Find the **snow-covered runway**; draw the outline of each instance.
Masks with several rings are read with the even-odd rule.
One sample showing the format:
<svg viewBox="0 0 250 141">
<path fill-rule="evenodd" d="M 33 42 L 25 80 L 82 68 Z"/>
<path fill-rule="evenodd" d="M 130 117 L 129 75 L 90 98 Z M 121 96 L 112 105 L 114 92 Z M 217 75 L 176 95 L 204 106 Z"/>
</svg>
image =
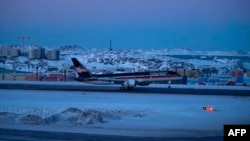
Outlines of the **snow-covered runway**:
<svg viewBox="0 0 250 141">
<path fill-rule="evenodd" d="M 250 124 L 250 97 L 224 96 L 216 96 L 180 95 L 182 94 L 174 95 L 153 94 L 113 93 L 91 92 L 49 91 L 27 90 L 8 90 L 0 89 L 0 128 L 8 128 L 53 131 L 94 134 L 117 135 L 140 136 L 211 136 L 223 135 L 223 124 Z M 204 111 L 202 106 L 213 106 L 216 111 Z"/>
</svg>

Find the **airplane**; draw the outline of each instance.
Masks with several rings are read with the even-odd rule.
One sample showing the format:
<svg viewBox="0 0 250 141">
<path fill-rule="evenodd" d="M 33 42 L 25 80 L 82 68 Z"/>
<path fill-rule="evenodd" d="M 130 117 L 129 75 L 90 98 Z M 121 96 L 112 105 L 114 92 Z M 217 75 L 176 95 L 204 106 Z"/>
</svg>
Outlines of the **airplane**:
<svg viewBox="0 0 250 141">
<path fill-rule="evenodd" d="M 106 74 L 92 74 L 84 65 L 79 62 L 77 58 L 71 58 L 72 61 L 78 76 L 75 80 L 81 82 L 89 83 L 94 84 L 101 85 L 116 84 L 121 85 L 120 89 L 123 90 L 128 90 L 132 89 L 136 86 L 147 86 L 150 84 L 155 82 L 166 81 L 169 83 L 174 80 L 180 80 L 184 78 L 177 73 L 178 72 L 170 71 L 155 71 L 135 72 L 116 73 Z"/>
</svg>

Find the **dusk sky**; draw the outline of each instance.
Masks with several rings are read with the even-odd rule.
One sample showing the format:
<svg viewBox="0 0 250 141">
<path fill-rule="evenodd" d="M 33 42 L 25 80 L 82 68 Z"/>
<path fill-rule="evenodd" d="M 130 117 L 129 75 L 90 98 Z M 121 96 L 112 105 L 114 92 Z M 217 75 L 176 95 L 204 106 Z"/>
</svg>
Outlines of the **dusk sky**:
<svg viewBox="0 0 250 141">
<path fill-rule="evenodd" d="M 65 45 L 78 45 L 88 48 L 109 48 L 109 39 L 112 39 L 112 48 L 135 48 L 150 49 L 173 48 L 188 48 L 194 50 L 250 50 L 250 0 L 0 0 L 0 44 L 8 45 L 11 44 L 19 44 L 21 40 L 16 37 L 23 35 L 31 37 L 27 42 L 28 45 L 36 45 L 54 47 Z"/>
</svg>

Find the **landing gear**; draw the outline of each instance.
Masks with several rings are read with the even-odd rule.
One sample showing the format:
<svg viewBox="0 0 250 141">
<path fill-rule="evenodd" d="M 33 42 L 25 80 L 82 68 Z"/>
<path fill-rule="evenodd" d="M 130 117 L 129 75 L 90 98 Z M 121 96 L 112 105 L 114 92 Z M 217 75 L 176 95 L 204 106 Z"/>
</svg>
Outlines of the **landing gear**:
<svg viewBox="0 0 250 141">
<path fill-rule="evenodd" d="M 132 90 L 133 88 L 134 87 L 129 87 L 121 86 L 120 89 L 121 91 Z"/>
<path fill-rule="evenodd" d="M 128 87 L 127 90 L 133 90 L 134 87 Z"/>
<path fill-rule="evenodd" d="M 171 88 L 171 81 L 168 81 L 168 85 L 169 83 L 168 88 Z"/>
<path fill-rule="evenodd" d="M 121 91 L 125 91 L 127 89 L 124 87 L 120 87 L 120 88 Z"/>
</svg>

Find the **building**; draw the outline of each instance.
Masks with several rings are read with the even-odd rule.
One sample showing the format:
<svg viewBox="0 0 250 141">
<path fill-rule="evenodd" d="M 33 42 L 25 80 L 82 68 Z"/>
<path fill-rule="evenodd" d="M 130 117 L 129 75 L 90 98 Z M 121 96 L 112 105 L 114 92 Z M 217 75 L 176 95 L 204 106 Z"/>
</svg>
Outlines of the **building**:
<svg viewBox="0 0 250 141">
<path fill-rule="evenodd" d="M 0 50 L 0 55 L 3 56 L 10 56 L 9 48 L 7 47 L 1 47 Z"/>
<path fill-rule="evenodd" d="M 3 56 L 16 57 L 20 56 L 21 52 L 20 49 L 16 48 L 8 47 L 1 47 L 0 50 L 0 56 Z"/>
<path fill-rule="evenodd" d="M 17 57 L 21 55 L 21 50 L 16 48 L 12 48 L 10 51 L 10 56 Z"/>
<path fill-rule="evenodd" d="M 40 59 L 45 58 L 45 48 L 39 47 L 33 47 L 29 49 L 29 59 Z"/>
<path fill-rule="evenodd" d="M 36 54 L 36 50 L 34 48 L 30 48 L 32 49 L 29 49 L 29 59 L 35 59 L 37 57 Z"/>
<path fill-rule="evenodd" d="M 45 52 L 45 48 L 39 47 L 39 52 L 40 58 L 46 58 Z"/>
<path fill-rule="evenodd" d="M 50 49 L 52 50 L 48 50 L 47 55 L 47 59 L 50 60 L 59 60 L 60 58 L 60 50 L 56 49 Z"/>
</svg>

